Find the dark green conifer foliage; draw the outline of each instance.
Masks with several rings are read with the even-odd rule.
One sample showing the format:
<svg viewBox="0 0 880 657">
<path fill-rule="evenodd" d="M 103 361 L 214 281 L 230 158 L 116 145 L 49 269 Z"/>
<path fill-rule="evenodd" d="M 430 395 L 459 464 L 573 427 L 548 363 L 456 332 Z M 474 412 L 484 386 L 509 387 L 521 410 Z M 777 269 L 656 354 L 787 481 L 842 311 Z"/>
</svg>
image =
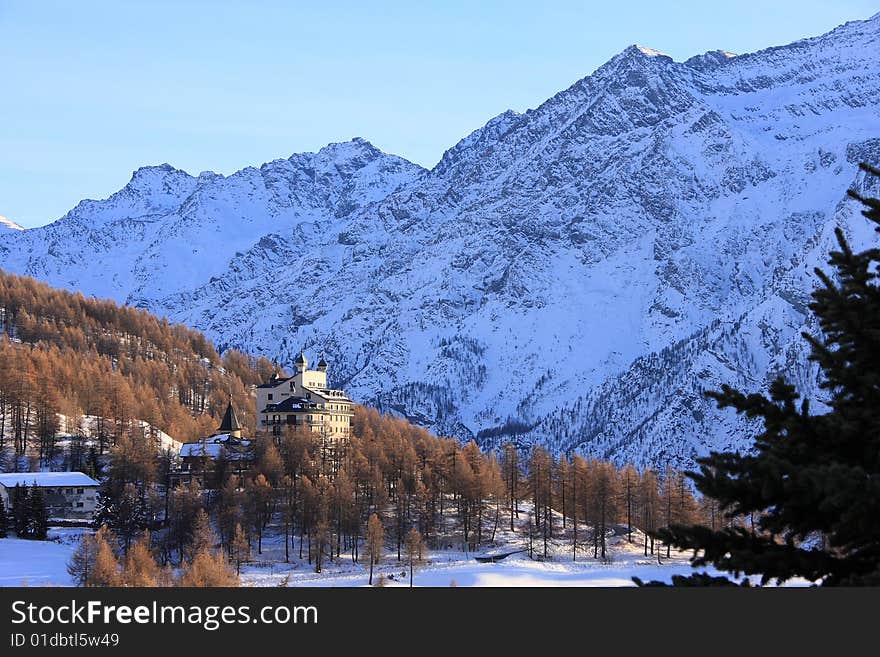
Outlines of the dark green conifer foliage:
<svg viewBox="0 0 880 657">
<path fill-rule="evenodd" d="M 25 537 L 27 529 L 28 499 L 29 487 L 16 484 L 12 490 L 10 496 L 10 503 L 13 529 L 17 536 L 21 538 Z"/>
<path fill-rule="evenodd" d="M 46 540 L 48 528 L 48 516 L 44 496 L 42 490 L 36 485 L 32 485 L 28 500 L 27 538 L 38 540 Z"/>
<path fill-rule="evenodd" d="M 42 490 L 35 484 L 31 486 L 23 486 L 17 483 L 10 495 L 12 514 L 13 528 L 18 538 L 42 540 L 46 540 L 48 527 L 48 515 Z M 0 538 L 4 534 L 0 532 Z"/>
<path fill-rule="evenodd" d="M 836 232 L 839 249 L 830 254 L 829 264 L 836 270 L 834 278 L 816 269 L 820 283 L 809 306 L 820 322 L 821 336 L 803 335 L 811 346 L 811 359 L 821 367 L 826 414 L 811 414 L 808 400 L 800 400 L 796 389 L 780 377 L 769 387 L 769 395 L 744 394 L 725 385 L 720 392 L 707 393 L 722 407 L 731 407 L 748 417 L 762 420 L 763 428 L 750 454 L 714 452 L 699 461 L 700 473 L 689 473 L 700 492 L 718 500 L 728 515 L 757 517 L 755 528 L 730 526 L 717 531 L 697 526 L 674 526 L 657 534 L 677 547 L 694 550 L 693 566 L 711 565 L 736 577 L 744 574 L 760 576 L 762 584 L 801 577 L 827 585 L 880 585 L 880 279 L 880 248 L 853 253 L 839 228 Z M 866 206 L 863 215 L 880 227 L 880 200 L 849 193 Z M 698 575 L 677 580 L 675 584 L 719 584 L 719 580 Z M 880 170 L 862 164 L 870 181 Z"/>
<path fill-rule="evenodd" d="M 2 498 L 0 498 L 0 538 L 6 538 L 8 535 L 8 520 L 7 511 L 4 502 Z"/>
</svg>

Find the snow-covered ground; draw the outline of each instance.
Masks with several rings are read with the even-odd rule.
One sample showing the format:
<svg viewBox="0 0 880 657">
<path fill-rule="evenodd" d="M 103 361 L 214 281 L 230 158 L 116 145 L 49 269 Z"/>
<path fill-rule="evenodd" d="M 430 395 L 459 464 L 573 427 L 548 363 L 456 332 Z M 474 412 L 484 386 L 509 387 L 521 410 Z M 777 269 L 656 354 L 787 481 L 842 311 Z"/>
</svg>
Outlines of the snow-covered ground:
<svg viewBox="0 0 880 657">
<path fill-rule="evenodd" d="M 67 430 L 56 433 L 59 448 L 69 446 L 72 432 L 83 436 L 87 447 L 96 445 L 93 439 L 97 436 L 97 424 L 101 417 L 94 415 L 83 415 L 76 418 L 69 418 L 62 414 L 58 414 L 60 427 Z M 136 429 L 140 429 L 145 435 L 154 435 L 158 442 L 159 449 L 179 452 L 183 442 L 174 438 L 143 420 L 135 419 L 131 421 Z"/>
<path fill-rule="evenodd" d="M 686 555 L 674 555 L 658 564 L 656 557 L 644 557 L 640 545 L 616 545 L 611 562 L 605 563 L 584 556 L 574 563 L 569 557 L 556 556 L 553 561 L 531 560 L 526 553 L 515 554 L 497 563 L 480 563 L 458 551 L 427 551 L 423 556 L 423 562 L 414 568 L 413 586 L 444 587 L 452 586 L 469 587 L 554 587 L 604 587 L 635 586 L 632 577 L 638 577 L 646 581 L 654 580 L 671 581 L 672 575 L 692 573 Z M 320 575 L 306 563 L 249 565 L 242 568 L 241 583 L 246 586 L 338 587 L 367 586 L 369 577 L 368 563 L 356 564 L 344 559 L 341 564 L 328 564 Z M 405 562 L 396 562 L 396 553 L 389 553 L 374 569 L 374 585 L 382 577 L 385 586 L 409 586 L 408 568 Z"/>
<path fill-rule="evenodd" d="M 52 528 L 49 532 L 49 541 L 37 541 L 12 538 L 0 539 L 0 586 L 72 586 L 73 584 L 66 568 L 84 530 L 79 528 Z"/>
<path fill-rule="evenodd" d="M 530 504 L 521 501 L 519 518 L 515 519 L 516 532 L 511 532 L 501 513 L 498 524 L 487 519 L 483 527 L 484 548 L 475 553 L 462 551 L 462 537 L 452 512 L 444 514 L 442 549 L 423 549 L 422 560 L 415 565 L 413 585 L 428 587 L 607 587 L 634 586 L 633 576 L 646 582 L 657 580 L 669 583 L 673 575 L 695 573 L 688 561 L 690 553 L 672 551 L 669 558 L 659 544 L 654 554 L 644 555 L 644 534 L 634 528 L 630 542 L 625 524 L 610 527 L 607 536 L 607 556 L 605 560 L 593 558 L 593 547 L 586 527 L 579 524 L 577 561 L 572 559 L 572 524 L 563 529 L 561 514 L 554 512 L 554 537 L 549 540 L 545 560 L 543 540 L 536 538 L 533 543 L 533 558 L 529 557 L 526 539 Z M 265 532 L 260 555 L 254 543 L 250 561 L 241 567 L 241 586 L 262 587 L 355 587 L 369 586 L 369 568 L 365 546 L 361 545 L 359 562 L 355 563 L 343 547 L 341 558 L 325 557 L 321 573 L 307 560 L 308 546 L 303 544 L 303 558 L 299 559 L 300 545 L 297 536 L 285 555 L 283 532 L 275 524 Z M 29 541 L 12 538 L 0 539 L 0 586 L 37 585 L 72 586 L 66 567 L 85 528 L 50 528 L 49 541 Z M 409 572 L 404 548 L 399 562 L 392 534 L 387 533 L 382 560 L 374 567 L 373 585 L 409 586 Z M 496 563 L 477 562 L 474 556 L 510 554 Z M 802 579 L 785 584 L 799 586 L 810 584 Z M 713 575 L 723 574 L 711 568 L 700 570 Z"/>
<path fill-rule="evenodd" d="M 570 546 L 558 541 L 552 542 L 549 561 L 531 560 L 526 553 L 514 554 L 497 563 L 479 563 L 469 554 L 453 549 L 424 551 L 422 563 L 415 565 L 414 586 L 633 586 L 632 576 L 648 580 L 670 581 L 672 575 L 691 572 L 685 554 L 675 554 L 658 565 L 656 557 L 644 557 L 641 543 L 628 544 L 624 537 L 616 537 L 612 539 L 609 563 L 603 563 L 580 551 L 577 563 L 571 560 Z M 253 555 L 255 561 L 242 567 L 241 580 L 243 586 L 355 587 L 368 585 L 369 569 L 362 550 L 360 563 L 353 563 L 347 554 L 336 562 L 326 561 L 322 573 L 316 573 L 306 559 L 298 560 L 298 549 L 291 550 L 291 563 L 284 563 L 283 537 L 269 534 L 264 539 L 263 555 Z M 77 528 L 51 528 L 48 541 L 33 541 L 14 538 L 0 539 L 0 586 L 73 586 L 66 567 L 84 530 Z M 374 569 L 374 584 L 381 579 L 387 586 L 408 586 L 408 571 L 405 563 L 396 561 L 396 551 L 389 545 L 382 560 Z M 496 551 L 519 547 L 508 545 Z M 542 547 L 536 544 L 536 557 Z"/>
<path fill-rule="evenodd" d="M 695 572 L 689 563 L 690 553 L 673 551 L 667 559 L 665 549 L 645 557 L 643 532 L 634 529 L 630 543 L 624 524 L 609 529 L 607 557 L 604 561 L 592 557 L 592 544 L 586 537 L 589 529 L 580 526 L 577 560 L 572 559 L 571 523 L 563 530 L 561 514 L 554 512 L 554 538 L 548 542 L 547 559 L 543 559 L 543 542 L 538 537 L 533 544 L 534 559 L 529 558 L 525 536 L 530 503 L 520 503 L 520 516 L 515 522 L 518 531 L 510 532 L 502 517 L 493 534 L 493 522 L 487 520 L 483 533 L 491 546 L 472 554 L 459 549 L 461 534 L 457 532 L 451 514 L 443 522 L 452 531 L 446 534 L 443 550 L 424 550 L 422 562 L 415 564 L 413 586 L 442 587 L 454 586 L 497 587 L 605 587 L 636 586 L 632 578 L 637 577 L 646 582 L 656 580 L 670 583 L 673 575 L 687 575 Z M 369 565 L 362 547 L 360 563 L 354 563 L 344 550 L 341 558 L 334 561 L 325 560 L 320 574 L 307 559 L 299 559 L 299 543 L 295 541 L 290 551 L 290 563 L 285 563 L 283 535 L 271 534 L 263 538 L 263 554 L 252 553 L 253 562 L 241 567 L 242 586 L 352 587 L 369 585 Z M 397 561 L 396 547 L 386 534 L 386 548 L 381 562 L 374 567 L 373 582 L 389 586 L 409 586 L 409 574 L 405 551 Z M 494 555 L 513 552 L 510 556 L 493 564 L 475 561 L 474 555 Z M 710 567 L 700 571 L 715 575 L 723 574 Z M 806 585 L 806 581 L 791 581 L 788 585 Z"/>
<path fill-rule="evenodd" d="M 557 544 L 550 561 L 531 560 L 526 553 L 514 554 L 497 563 L 478 563 L 471 556 L 456 550 L 424 551 L 422 563 L 415 565 L 414 586 L 431 587 L 609 587 L 634 586 L 632 578 L 670 582 L 673 575 L 693 573 L 685 555 L 673 553 L 670 559 L 662 558 L 659 564 L 655 556 L 644 557 L 641 543 L 629 544 L 624 537 L 616 537 L 611 546 L 611 560 L 605 563 L 585 555 L 573 563 L 570 553 L 564 557 L 564 546 Z M 49 541 L 32 541 L 10 538 L 0 540 L 0 586 L 73 586 L 66 568 L 83 529 L 52 528 Z M 241 576 L 242 586 L 265 587 L 355 587 L 368 585 L 369 571 L 367 562 L 353 563 L 345 554 L 338 563 L 326 562 L 322 573 L 315 573 L 312 565 L 295 558 L 298 554 L 293 551 L 291 563 L 283 562 L 283 543 L 270 536 L 260 561 L 243 566 Z M 406 562 L 397 562 L 395 552 L 389 550 L 374 570 L 374 585 L 381 580 L 385 586 L 409 586 Z M 806 585 L 804 581 L 792 581 L 791 585 Z"/>
</svg>

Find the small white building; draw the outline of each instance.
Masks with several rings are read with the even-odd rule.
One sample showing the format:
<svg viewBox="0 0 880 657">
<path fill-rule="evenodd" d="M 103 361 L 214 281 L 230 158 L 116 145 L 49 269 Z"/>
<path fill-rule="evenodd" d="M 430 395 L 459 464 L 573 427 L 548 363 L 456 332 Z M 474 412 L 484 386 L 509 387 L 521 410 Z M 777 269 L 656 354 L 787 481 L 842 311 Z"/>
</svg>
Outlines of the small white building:
<svg viewBox="0 0 880 657">
<path fill-rule="evenodd" d="M 8 512 L 11 508 L 11 496 L 16 485 L 27 486 L 37 485 L 43 494 L 49 518 L 88 520 L 93 518 L 96 507 L 96 498 L 99 482 L 80 472 L 37 472 L 33 473 L 12 473 L 0 474 L 0 495 Z"/>
</svg>

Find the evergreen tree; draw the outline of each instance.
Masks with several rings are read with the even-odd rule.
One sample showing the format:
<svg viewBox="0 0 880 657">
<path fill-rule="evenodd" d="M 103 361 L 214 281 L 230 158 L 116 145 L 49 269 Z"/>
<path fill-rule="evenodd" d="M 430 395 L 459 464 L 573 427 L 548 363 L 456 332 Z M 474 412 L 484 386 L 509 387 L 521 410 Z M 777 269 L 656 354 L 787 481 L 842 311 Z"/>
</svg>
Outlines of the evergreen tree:
<svg viewBox="0 0 880 657">
<path fill-rule="evenodd" d="M 8 519 L 5 505 L 1 496 L 0 499 L 0 538 L 6 538 L 8 534 Z"/>
<path fill-rule="evenodd" d="M 837 275 L 833 278 L 816 269 L 821 284 L 814 292 L 810 308 L 819 320 L 821 336 L 803 335 L 811 347 L 810 359 L 818 364 L 823 374 L 820 386 L 827 394 L 828 413 L 811 414 L 808 400 L 800 401 L 795 388 L 780 377 L 769 387 L 769 395 L 744 394 L 724 385 L 720 392 L 709 393 L 720 405 L 764 422 L 751 453 L 714 452 L 699 461 L 700 473 L 690 473 L 700 491 L 718 501 L 726 516 L 749 516 L 757 519 L 753 527 L 729 526 L 714 530 L 707 527 L 675 525 L 658 533 L 661 539 L 681 548 L 694 549 L 693 566 L 711 565 L 734 575 L 760 575 L 762 584 L 800 577 L 826 585 L 880 585 L 880 283 L 880 249 L 873 248 L 854 254 L 839 227 L 836 232 L 839 249 L 831 253 L 829 262 Z M 880 227 L 880 200 L 849 193 L 865 205 L 864 215 Z M 715 578 L 680 578 L 676 584 L 724 583 Z M 880 177 L 880 170 L 861 165 L 870 174 Z"/>
<path fill-rule="evenodd" d="M 31 487 L 31 490 L 28 496 L 26 530 L 26 538 L 37 540 L 46 540 L 48 528 L 48 515 L 44 497 L 41 489 L 36 484 Z"/>
<path fill-rule="evenodd" d="M 29 487 L 16 484 L 12 490 L 10 497 L 12 522 L 13 529 L 16 535 L 20 538 L 26 538 L 28 507 Z"/>
</svg>

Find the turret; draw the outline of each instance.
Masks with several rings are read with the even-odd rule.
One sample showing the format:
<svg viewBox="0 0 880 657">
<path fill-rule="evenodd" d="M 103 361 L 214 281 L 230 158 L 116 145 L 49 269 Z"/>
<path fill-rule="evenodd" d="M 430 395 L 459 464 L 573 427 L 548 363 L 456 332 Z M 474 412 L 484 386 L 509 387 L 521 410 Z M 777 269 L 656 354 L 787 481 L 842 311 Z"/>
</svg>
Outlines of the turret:
<svg viewBox="0 0 880 657">
<path fill-rule="evenodd" d="M 224 414 L 220 427 L 218 429 L 219 432 L 228 434 L 233 437 L 237 438 L 241 438 L 242 427 L 238 419 L 231 401 L 231 399 Z"/>
<path fill-rule="evenodd" d="M 317 365 L 317 369 L 318 371 L 326 373 L 328 366 L 328 364 L 325 359 L 323 355 L 322 355 Z"/>
<path fill-rule="evenodd" d="M 297 367 L 297 371 L 301 372 L 305 372 L 308 366 L 308 361 L 302 351 L 299 355 L 293 364 Z"/>
</svg>

